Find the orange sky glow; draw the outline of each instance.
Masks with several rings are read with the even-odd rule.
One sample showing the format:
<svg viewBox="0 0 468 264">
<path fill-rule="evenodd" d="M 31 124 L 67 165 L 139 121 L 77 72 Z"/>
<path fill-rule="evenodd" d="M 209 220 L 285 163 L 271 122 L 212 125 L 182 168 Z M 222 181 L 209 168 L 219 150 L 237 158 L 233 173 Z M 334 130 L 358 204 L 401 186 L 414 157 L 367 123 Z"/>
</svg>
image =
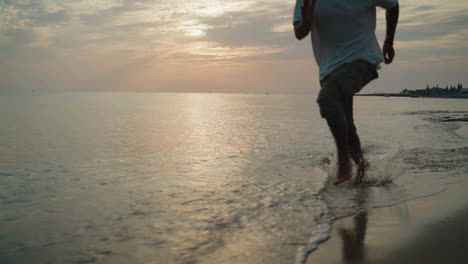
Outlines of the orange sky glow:
<svg viewBox="0 0 468 264">
<path fill-rule="evenodd" d="M 294 0 L 255 1 L 251 0 L 196 0 L 190 1 L 172 0 L 95 0 L 71 1 L 37 0 L 0 0 L 0 91 L 27 91 L 33 89 L 40 91 L 140 91 L 185 92 L 314 93 L 318 90 L 318 70 L 314 60 L 309 39 L 295 41 L 292 30 L 292 15 Z M 398 26 L 395 45 L 396 53 L 395 62 L 390 66 L 384 66 L 380 73 L 381 77 L 366 88 L 367 92 L 397 92 L 405 88 L 411 89 L 425 87 L 426 83 L 443 86 L 463 82 L 468 83 L 467 71 L 468 41 L 468 3 L 456 0 L 400 0 L 400 22 Z M 381 41 L 385 28 L 384 11 L 379 9 L 377 35 Z"/>
</svg>

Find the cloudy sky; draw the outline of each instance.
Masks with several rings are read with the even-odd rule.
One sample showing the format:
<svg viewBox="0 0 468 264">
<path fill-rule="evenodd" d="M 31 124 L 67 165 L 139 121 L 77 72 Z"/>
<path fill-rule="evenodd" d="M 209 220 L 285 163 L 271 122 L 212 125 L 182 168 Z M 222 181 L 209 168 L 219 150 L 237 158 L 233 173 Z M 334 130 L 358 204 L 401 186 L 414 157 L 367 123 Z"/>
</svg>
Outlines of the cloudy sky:
<svg viewBox="0 0 468 264">
<path fill-rule="evenodd" d="M 66 91 L 70 90 L 195 92 L 230 92 L 315 93 L 318 88 L 318 70 L 314 60 L 309 39 L 296 41 L 292 31 L 292 13 L 295 0 L 100 0 L 0 0 L 0 91 L 35 90 L 41 91 L 52 90 Z M 443 86 L 463 82 L 468 86 L 468 2 L 461 0 L 400 0 L 400 22 L 398 26 L 395 46 L 396 56 L 394 63 L 389 66 L 384 66 L 380 73 L 381 77 L 366 88 L 367 92 L 395 92 L 407 88 L 424 88 L 426 84 Z M 381 41 L 385 29 L 384 10 L 379 10 L 377 35 Z"/>
</svg>

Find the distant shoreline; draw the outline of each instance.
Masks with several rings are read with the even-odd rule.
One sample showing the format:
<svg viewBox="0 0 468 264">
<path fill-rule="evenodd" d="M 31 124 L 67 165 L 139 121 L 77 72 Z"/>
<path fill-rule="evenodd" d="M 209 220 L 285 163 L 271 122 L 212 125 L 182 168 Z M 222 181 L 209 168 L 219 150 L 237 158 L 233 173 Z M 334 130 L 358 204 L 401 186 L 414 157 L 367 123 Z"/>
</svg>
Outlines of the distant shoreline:
<svg viewBox="0 0 468 264">
<path fill-rule="evenodd" d="M 450 95 L 444 96 L 414 96 L 406 95 L 399 93 L 374 93 L 372 94 L 356 94 L 356 96 L 374 96 L 393 97 L 401 97 L 420 98 L 441 98 L 460 99 L 468 99 L 468 96 L 466 95 L 456 95 L 448 96 Z"/>
</svg>

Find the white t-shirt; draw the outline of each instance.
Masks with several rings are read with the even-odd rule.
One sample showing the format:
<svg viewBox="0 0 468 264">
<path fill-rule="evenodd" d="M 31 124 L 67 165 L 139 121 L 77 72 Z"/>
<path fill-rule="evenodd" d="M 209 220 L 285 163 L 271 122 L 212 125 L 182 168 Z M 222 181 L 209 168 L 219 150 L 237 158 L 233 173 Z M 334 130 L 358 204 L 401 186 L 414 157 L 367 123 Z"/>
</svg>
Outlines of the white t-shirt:
<svg viewBox="0 0 468 264">
<path fill-rule="evenodd" d="M 350 62 L 358 59 L 362 59 L 374 64 L 378 64 L 382 62 L 384 58 L 375 34 L 376 22 L 376 6 L 388 9 L 393 7 L 398 4 L 398 0 L 317 0 L 314 11 L 311 32 L 312 45 L 315 58 L 320 70 L 320 79 L 324 78 L 335 69 L 344 63 Z M 303 0 L 296 0 L 293 21 L 302 21 L 301 8 L 303 5 Z"/>
</svg>

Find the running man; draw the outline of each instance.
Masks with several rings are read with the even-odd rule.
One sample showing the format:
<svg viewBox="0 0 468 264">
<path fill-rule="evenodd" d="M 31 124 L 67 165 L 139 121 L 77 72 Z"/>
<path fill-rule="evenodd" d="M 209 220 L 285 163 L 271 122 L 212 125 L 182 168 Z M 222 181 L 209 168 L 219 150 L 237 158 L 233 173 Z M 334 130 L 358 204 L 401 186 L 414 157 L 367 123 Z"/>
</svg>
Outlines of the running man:
<svg viewBox="0 0 468 264">
<path fill-rule="evenodd" d="M 377 69 L 379 64 L 383 61 L 387 64 L 391 63 L 394 57 L 393 41 L 399 14 L 398 0 L 296 0 L 293 23 L 295 35 L 298 40 L 305 38 L 310 31 L 314 55 L 320 71 L 320 81 L 321 89 L 318 96 L 317 102 L 320 108 L 320 114 L 327 122 L 336 143 L 338 155 L 338 173 L 335 185 L 348 180 L 352 177 L 350 158 L 356 163 L 357 167 L 356 183 L 362 182 L 368 163 L 364 158 L 359 138 L 357 134 L 353 119 L 353 96 L 372 80 L 378 78 Z M 376 6 L 386 8 L 386 36 L 382 51 L 375 35 L 376 21 Z"/>
</svg>

